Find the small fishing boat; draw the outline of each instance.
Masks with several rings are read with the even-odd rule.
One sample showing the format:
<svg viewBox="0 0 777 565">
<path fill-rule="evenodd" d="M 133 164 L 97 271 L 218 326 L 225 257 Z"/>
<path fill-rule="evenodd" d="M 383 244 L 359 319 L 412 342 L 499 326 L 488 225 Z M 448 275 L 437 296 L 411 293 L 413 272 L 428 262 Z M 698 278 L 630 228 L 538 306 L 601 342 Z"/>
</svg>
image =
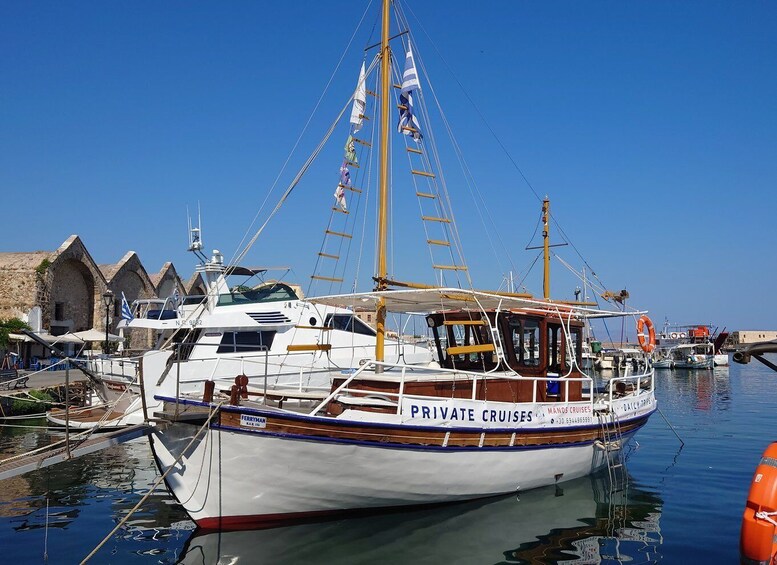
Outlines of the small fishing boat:
<svg viewBox="0 0 777 565">
<path fill-rule="evenodd" d="M 728 366 L 728 355 L 720 352 L 722 346 L 729 333 L 723 332 L 711 331 L 711 326 L 703 325 L 670 326 L 666 321 L 663 330 L 658 335 L 656 341 L 657 346 L 652 356 L 652 364 L 654 368 L 665 369 L 677 368 L 684 369 L 710 369 L 716 366 Z"/>
</svg>

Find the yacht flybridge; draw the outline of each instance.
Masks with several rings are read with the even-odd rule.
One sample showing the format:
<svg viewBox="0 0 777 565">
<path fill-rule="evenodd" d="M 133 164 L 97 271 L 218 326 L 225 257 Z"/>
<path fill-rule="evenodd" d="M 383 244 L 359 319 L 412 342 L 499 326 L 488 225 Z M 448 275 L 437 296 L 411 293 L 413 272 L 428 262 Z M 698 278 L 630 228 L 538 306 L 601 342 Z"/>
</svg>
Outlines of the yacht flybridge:
<svg viewBox="0 0 777 565">
<path fill-rule="evenodd" d="M 359 309 L 376 313 L 375 347 L 368 361 L 351 333 L 353 352 L 342 351 L 343 358 L 358 361 L 350 369 L 322 373 L 317 366 L 300 369 L 294 386 L 273 387 L 262 375 L 263 355 L 224 349 L 218 362 L 202 362 L 188 346 L 233 347 L 203 317 L 184 317 L 177 347 L 163 348 L 145 354 L 141 362 L 148 420 L 156 424 L 149 441 L 167 486 L 200 528 L 258 527 L 359 510 L 459 501 L 560 483 L 608 466 L 615 473 L 628 442 L 657 408 L 652 368 L 612 378 L 600 389 L 581 368 L 583 329 L 587 318 L 625 315 L 578 303 L 551 301 L 547 274 L 544 297 L 473 290 L 439 171 L 438 154 L 432 144 L 415 58 L 419 55 L 406 21 L 399 12 L 400 28 L 391 33 L 391 8 L 402 9 L 398 2 L 382 1 L 382 37 L 376 59 L 364 66 L 352 97 L 354 103 L 332 217 L 347 218 L 356 208 L 345 203 L 363 190 L 351 182 L 350 171 L 357 173 L 357 146 L 378 149 L 378 209 L 374 290 L 364 293 L 333 294 L 310 299 L 308 304 L 289 301 L 242 305 L 231 319 L 242 319 L 246 325 L 230 331 L 272 332 L 272 346 L 283 339 L 283 329 L 305 332 L 310 341 L 288 341 L 286 348 L 317 347 L 305 354 L 323 356 L 322 344 L 336 347 L 327 319 Z M 388 276 L 389 130 L 396 129 L 411 161 L 408 184 L 421 203 L 434 209 L 421 213 L 428 243 L 447 263 L 433 259 L 436 285 L 400 282 Z M 430 331 L 436 363 L 412 364 L 387 337 L 390 314 L 422 317 Z M 224 287 L 208 297 L 211 317 L 219 317 L 219 297 L 229 291 Z M 365 81 L 376 79 L 377 111 L 367 103 Z M 229 386 L 210 379 L 216 368 L 234 376 Z M 391 103 L 395 102 L 400 113 L 396 127 L 390 126 Z M 447 274 L 462 275 L 461 284 L 440 283 Z M 347 234 L 328 226 L 326 235 L 343 239 Z M 402 55 L 395 57 L 390 40 L 401 43 Z M 409 210 L 396 206 L 392 214 L 395 221 Z M 318 254 L 329 261 L 339 256 L 328 249 Z M 392 91 L 392 74 L 400 78 L 396 94 Z M 372 138 L 364 130 L 373 122 L 377 129 Z M 544 232 L 545 263 L 548 263 L 547 229 Z M 404 60 L 404 71 L 393 66 Z"/>
</svg>

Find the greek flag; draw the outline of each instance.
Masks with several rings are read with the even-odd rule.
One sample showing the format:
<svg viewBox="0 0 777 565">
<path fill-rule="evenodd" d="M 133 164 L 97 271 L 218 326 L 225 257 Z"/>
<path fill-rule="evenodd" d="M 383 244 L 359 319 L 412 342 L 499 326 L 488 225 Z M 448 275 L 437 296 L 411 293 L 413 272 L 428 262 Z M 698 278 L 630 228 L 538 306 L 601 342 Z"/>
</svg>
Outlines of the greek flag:
<svg viewBox="0 0 777 565">
<path fill-rule="evenodd" d="M 121 317 L 123 320 L 130 321 L 134 319 L 134 317 L 131 311 L 130 307 L 124 294 L 122 290 L 121 314 Z"/>
<path fill-rule="evenodd" d="M 407 135 L 411 135 L 416 142 L 420 141 L 422 137 L 419 124 L 413 110 L 413 90 L 420 90 L 420 84 L 418 77 L 410 44 L 408 44 L 408 48 L 403 76 L 403 80 L 400 95 L 400 117 L 398 125 L 398 131 Z"/>
<path fill-rule="evenodd" d="M 176 307 L 177 307 L 179 303 L 180 297 L 179 291 L 177 286 L 176 286 L 171 296 L 171 300 L 175 308 Z"/>
</svg>

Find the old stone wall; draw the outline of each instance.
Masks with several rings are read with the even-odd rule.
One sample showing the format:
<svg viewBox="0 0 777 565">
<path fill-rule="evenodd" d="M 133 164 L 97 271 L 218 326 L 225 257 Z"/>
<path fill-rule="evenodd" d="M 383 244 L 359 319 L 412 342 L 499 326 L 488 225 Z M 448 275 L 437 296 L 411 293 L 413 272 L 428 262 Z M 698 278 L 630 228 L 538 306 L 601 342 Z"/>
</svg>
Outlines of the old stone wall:
<svg viewBox="0 0 777 565">
<path fill-rule="evenodd" d="M 28 312 L 36 303 L 37 291 L 36 293 L 37 283 L 36 271 L 32 270 L 25 271 L 19 270 L 11 271 L 0 271 L 0 318 L 5 319 L 16 317 L 20 317 Z"/>
<path fill-rule="evenodd" d="M 74 259 L 65 259 L 57 262 L 52 270 L 52 279 L 50 287 L 48 305 L 44 319 L 48 316 L 52 333 L 63 333 L 63 331 L 79 331 L 88 329 L 94 326 L 94 297 L 97 284 L 92 273 L 81 261 Z"/>
</svg>

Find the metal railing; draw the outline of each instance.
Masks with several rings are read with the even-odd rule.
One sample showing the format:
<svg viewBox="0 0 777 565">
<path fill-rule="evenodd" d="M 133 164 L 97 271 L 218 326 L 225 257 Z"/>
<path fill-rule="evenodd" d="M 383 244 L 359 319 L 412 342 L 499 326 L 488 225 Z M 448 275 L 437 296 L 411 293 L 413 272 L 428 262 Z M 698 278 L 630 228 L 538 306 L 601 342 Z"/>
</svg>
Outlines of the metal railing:
<svg viewBox="0 0 777 565">
<path fill-rule="evenodd" d="M 351 375 L 335 389 L 317 406 L 308 414 L 312 416 L 324 409 L 328 404 L 342 394 L 351 392 L 361 394 L 365 393 L 365 389 L 351 389 L 348 385 L 368 371 L 370 381 L 388 381 L 387 377 L 392 377 L 391 381 L 396 381 L 396 375 L 392 370 L 400 370 L 399 379 L 399 393 L 380 391 L 379 395 L 384 397 L 397 399 L 397 415 L 401 415 L 402 400 L 406 398 L 440 400 L 439 396 L 405 394 L 405 386 L 408 370 L 415 375 L 425 373 L 452 375 L 454 381 L 461 380 L 467 382 L 472 381 L 472 391 L 470 400 L 477 400 L 478 385 L 483 382 L 498 380 L 507 380 L 517 382 L 557 382 L 564 387 L 563 399 L 554 401 L 555 404 L 588 403 L 593 407 L 595 399 L 593 393 L 585 400 L 570 400 L 570 386 L 578 382 L 588 384 L 590 390 L 594 391 L 594 383 L 592 378 L 587 376 L 575 377 L 547 376 L 543 377 L 525 376 L 500 373 L 491 373 L 485 374 L 480 372 L 439 368 L 433 368 L 382 362 L 372 361 L 366 363 Z M 537 403 L 539 389 L 535 384 L 532 388 L 532 403 Z M 373 370 L 379 366 L 384 368 L 384 372 L 378 373 Z"/>
</svg>

